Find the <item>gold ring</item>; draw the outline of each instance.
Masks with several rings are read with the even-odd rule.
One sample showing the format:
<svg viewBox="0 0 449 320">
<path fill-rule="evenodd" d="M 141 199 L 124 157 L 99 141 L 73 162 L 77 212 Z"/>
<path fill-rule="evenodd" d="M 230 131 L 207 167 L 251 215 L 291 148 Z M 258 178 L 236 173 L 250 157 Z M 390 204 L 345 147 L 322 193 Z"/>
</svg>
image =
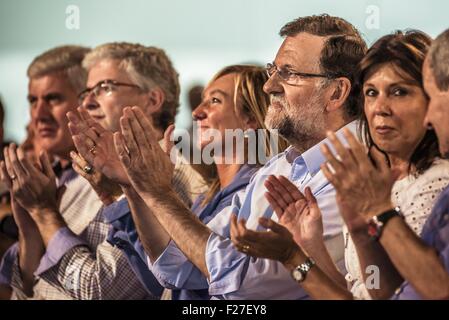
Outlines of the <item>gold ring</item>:
<svg viewBox="0 0 449 320">
<path fill-rule="evenodd" d="M 242 247 L 242 251 L 245 253 L 247 253 L 249 251 L 250 247 L 249 245 L 245 245 Z"/>
</svg>

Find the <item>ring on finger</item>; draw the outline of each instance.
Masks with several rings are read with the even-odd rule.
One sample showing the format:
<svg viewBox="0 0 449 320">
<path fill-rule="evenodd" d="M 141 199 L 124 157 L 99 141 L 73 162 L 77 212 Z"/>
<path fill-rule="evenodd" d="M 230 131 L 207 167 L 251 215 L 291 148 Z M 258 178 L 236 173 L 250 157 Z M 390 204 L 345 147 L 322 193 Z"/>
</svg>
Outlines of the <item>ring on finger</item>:
<svg viewBox="0 0 449 320">
<path fill-rule="evenodd" d="M 93 167 L 91 165 L 87 164 L 88 165 L 84 166 L 83 171 L 87 174 L 91 174 L 93 171 Z"/>
</svg>

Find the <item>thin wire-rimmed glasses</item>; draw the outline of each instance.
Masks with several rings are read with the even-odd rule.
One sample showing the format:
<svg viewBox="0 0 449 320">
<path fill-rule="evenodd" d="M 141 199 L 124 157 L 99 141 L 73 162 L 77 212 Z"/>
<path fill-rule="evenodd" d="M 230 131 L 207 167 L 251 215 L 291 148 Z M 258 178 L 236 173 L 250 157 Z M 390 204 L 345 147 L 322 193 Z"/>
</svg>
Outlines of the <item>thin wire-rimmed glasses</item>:
<svg viewBox="0 0 449 320">
<path fill-rule="evenodd" d="M 277 67 L 274 63 L 267 63 L 266 68 L 267 75 L 271 78 L 275 73 L 284 81 L 288 84 L 295 85 L 299 82 L 297 81 L 304 78 L 318 78 L 335 79 L 337 76 L 330 74 L 320 74 L 308 73 L 298 72 L 292 71 L 286 68 L 281 68 Z"/>
<path fill-rule="evenodd" d="M 79 102 L 82 103 L 85 99 L 91 92 L 94 94 L 95 98 L 99 98 L 103 96 L 107 96 L 117 89 L 118 86 L 124 86 L 131 87 L 139 89 L 141 89 L 140 87 L 134 84 L 118 82 L 118 81 L 108 79 L 99 82 L 94 86 L 91 88 L 87 88 L 81 92 L 78 96 Z"/>
</svg>

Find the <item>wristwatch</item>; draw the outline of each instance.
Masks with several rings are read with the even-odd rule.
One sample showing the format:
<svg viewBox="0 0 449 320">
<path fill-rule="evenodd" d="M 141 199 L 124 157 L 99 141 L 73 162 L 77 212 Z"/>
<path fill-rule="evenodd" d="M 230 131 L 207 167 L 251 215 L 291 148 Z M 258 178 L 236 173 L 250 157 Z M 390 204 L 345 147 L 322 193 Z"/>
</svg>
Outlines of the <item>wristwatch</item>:
<svg viewBox="0 0 449 320">
<path fill-rule="evenodd" d="M 368 225 L 368 233 L 371 238 L 376 241 L 378 241 L 382 233 L 383 229 L 389 220 L 394 217 L 398 216 L 402 218 L 403 218 L 403 216 L 399 207 L 395 207 L 395 208 L 384 212 L 378 215 L 371 218 Z"/>
<path fill-rule="evenodd" d="M 302 282 L 306 279 L 306 275 L 315 264 L 315 262 L 312 258 L 308 257 L 305 262 L 297 266 L 292 272 L 292 276 L 296 282 Z"/>
</svg>

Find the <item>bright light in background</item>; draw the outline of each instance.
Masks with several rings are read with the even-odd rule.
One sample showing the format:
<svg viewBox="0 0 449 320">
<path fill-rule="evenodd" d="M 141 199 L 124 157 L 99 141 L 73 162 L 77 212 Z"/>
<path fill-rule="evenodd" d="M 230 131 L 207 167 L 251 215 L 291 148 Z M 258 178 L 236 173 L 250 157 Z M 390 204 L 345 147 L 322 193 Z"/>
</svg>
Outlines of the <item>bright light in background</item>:
<svg viewBox="0 0 449 320">
<path fill-rule="evenodd" d="M 375 1 L 359 0 L 261 0 L 160 0 L 156 1 L 140 0 L 70 0 L 35 0 L 0 0 L 0 94 L 6 107 L 6 138 L 21 141 L 25 135 L 25 127 L 29 119 L 28 108 L 26 100 L 27 89 L 26 68 L 35 56 L 52 47 L 64 44 L 75 44 L 95 46 L 105 42 L 116 41 L 138 42 L 163 48 L 171 58 L 180 75 L 181 89 L 181 108 L 176 125 L 181 128 L 189 126 L 191 117 L 187 107 L 186 91 L 191 84 L 201 82 L 205 84 L 216 71 L 229 64 L 251 62 L 263 64 L 272 60 L 281 41 L 278 32 L 285 23 L 300 16 L 325 13 L 343 17 L 358 27 L 369 44 L 379 37 L 395 30 L 408 28 L 419 29 L 435 36 L 448 27 L 447 16 L 449 5 L 445 0 L 420 1 L 416 0 L 379 0 Z"/>
</svg>

